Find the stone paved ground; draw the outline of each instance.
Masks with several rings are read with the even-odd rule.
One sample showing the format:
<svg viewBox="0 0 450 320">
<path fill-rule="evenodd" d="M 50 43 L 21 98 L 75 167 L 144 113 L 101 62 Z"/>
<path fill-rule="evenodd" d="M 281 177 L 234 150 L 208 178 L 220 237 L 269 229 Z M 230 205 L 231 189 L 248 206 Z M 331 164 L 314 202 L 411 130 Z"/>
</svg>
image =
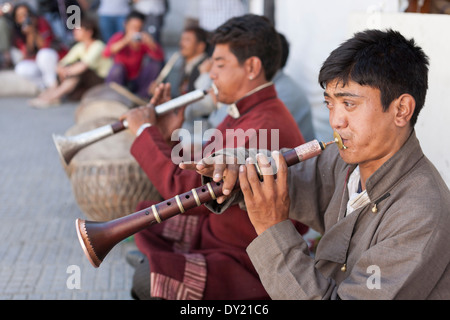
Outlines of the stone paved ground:
<svg viewBox="0 0 450 320">
<path fill-rule="evenodd" d="M 29 300 L 76 300 L 95 299 L 108 300 L 112 299 L 129 300 L 133 270 L 125 261 L 125 253 L 134 247 L 132 240 L 115 246 L 98 269 L 92 267 L 85 256 L 77 240 L 75 225 L 75 219 L 85 217 L 78 207 L 72 193 L 70 183 L 60 163 L 52 138 L 52 133 L 62 134 L 74 124 L 73 113 L 77 104 L 65 104 L 58 108 L 39 110 L 28 107 L 25 98 L 0 98 L 0 300 L 10 299 Z M 75 274 L 81 275 L 80 289 L 70 289 L 66 283 L 74 284 Z M 79 274 L 67 268 L 73 265 L 79 267 Z"/>
</svg>

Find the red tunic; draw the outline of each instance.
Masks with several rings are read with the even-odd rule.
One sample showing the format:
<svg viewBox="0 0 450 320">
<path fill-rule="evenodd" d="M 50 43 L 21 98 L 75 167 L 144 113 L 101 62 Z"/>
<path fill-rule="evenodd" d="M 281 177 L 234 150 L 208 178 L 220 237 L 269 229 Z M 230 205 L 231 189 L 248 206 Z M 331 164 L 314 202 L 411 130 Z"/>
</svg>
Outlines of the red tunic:
<svg viewBox="0 0 450 320">
<path fill-rule="evenodd" d="M 64 57 L 68 50 L 64 45 L 56 41 L 54 34 L 48 22 L 42 17 L 37 17 L 37 31 L 43 39 L 43 43 L 42 48 L 50 48 L 54 45 L 56 50 L 60 59 Z M 18 48 L 22 53 L 25 58 L 29 60 L 34 60 L 36 56 L 36 52 L 31 53 L 27 51 L 27 47 L 24 39 L 16 35 L 13 40 L 14 46 Z"/>
<path fill-rule="evenodd" d="M 111 57 L 114 59 L 114 63 L 120 63 L 124 65 L 127 72 L 127 79 L 132 80 L 138 77 L 139 73 L 141 69 L 142 61 L 145 56 L 149 56 L 151 58 L 156 61 L 163 61 L 164 57 L 164 53 L 163 50 L 159 44 L 155 44 L 156 48 L 153 50 L 147 45 L 143 43 L 139 43 L 136 50 L 130 47 L 132 46 L 127 46 L 115 54 L 111 53 L 111 46 L 120 40 L 124 37 L 124 32 L 119 32 L 114 34 L 108 42 L 103 53 L 104 57 Z"/>
<path fill-rule="evenodd" d="M 246 213 L 236 205 L 231 207 L 221 215 L 212 214 L 203 206 L 190 210 L 184 214 L 172 218 L 136 234 L 135 238 L 138 248 L 149 258 L 151 274 L 151 295 L 167 299 L 265 299 L 269 298 L 260 281 L 258 276 L 247 255 L 246 248 L 257 235 Z M 236 104 L 241 115 L 237 120 L 229 116 L 216 128 L 224 135 L 223 145 L 226 146 L 227 137 L 231 138 L 238 133 L 231 129 L 242 129 L 241 133 L 248 132 L 243 140 L 236 139 L 237 147 L 248 147 L 252 138 L 258 138 L 261 133 L 267 132 L 267 148 L 271 150 L 271 129 L 275 129 L 279 137 L 279 145 L 274 148 L 293 148 L 305 142 L 290 112 L 277 97 L 275 89 L 272 85 L 242 99 Z M 201 186 L 201 177 L 194 171 L 181 170 L 171 159 L 171 149 L 163 140 L 157 128 L 149 127 L 134 142 L 131 152 L 164 199 L 168 199 L 197 187 Z M 293 220 L 301 235 L 305 233 L 309 228 Z M 143 202 L 138 206 L 138 210 L 151 206 L 153 202 Z M 251 139 L 248 133 L 254 133 Z"/>
</svg>

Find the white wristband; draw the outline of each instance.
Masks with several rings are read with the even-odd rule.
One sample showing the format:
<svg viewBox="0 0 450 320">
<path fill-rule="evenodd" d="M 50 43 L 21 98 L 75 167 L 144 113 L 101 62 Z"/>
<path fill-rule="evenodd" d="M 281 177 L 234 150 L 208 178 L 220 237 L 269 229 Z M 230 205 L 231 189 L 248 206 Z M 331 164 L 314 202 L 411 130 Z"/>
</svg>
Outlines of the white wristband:
<svg viewBox="0 0 450 320">
<path fill-rule="evenodd" d="M 141 133 L 147 128 L 153 126 L 149 123 L 146 123 L 142 124 L 139 128 L 136 133 L 136 137 L 140 136 Z"/>
</svg>

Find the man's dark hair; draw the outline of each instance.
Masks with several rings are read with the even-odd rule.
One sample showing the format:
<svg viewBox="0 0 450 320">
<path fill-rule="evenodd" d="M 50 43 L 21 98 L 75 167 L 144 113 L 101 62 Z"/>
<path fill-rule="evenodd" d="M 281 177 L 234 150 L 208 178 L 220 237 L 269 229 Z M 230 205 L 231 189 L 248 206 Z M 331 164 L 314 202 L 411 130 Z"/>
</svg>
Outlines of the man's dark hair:
<svg viewBox="0 0 450 320">
<path fill-rule="evenodd" d="M 270 21 L 265 17 L 252 14 L 247 14 L 239 17 L 232 18 L 216 29 L 212 36 L 212 42 L 214 45 L 221 44 L 228 44 L 232 53 L 236 56 L 240 64 L 244 63 L 246 59 L 256 56 L 261 60 L 266 79 L 271 80 L 279 68 L 281 56 L 281 49 L 280 40 L 276 31 Z"/>
<path fill-rule="evenodd" d="M 344 86 L 351 80 L 363 86 L 369 86 L 380 90 L 383 110 L 387 111 L 392 101 L 405 93 L 409 94 L 414 97 L 416 103 L 415 110 L 411 119 L 412 128 L 416 124 L 418 115 L 423 107 L 428 87 L 428 58 L 421 48 L 415 44 L 414 39 L 407 40 L 398 32 L 390 29 L 385 31 L 377 30 L 367 30 L 356 34 L 332 52 L 323 65 L 319 74 L 319 83 L 323 89 L 328 83 L 336 79 Z"/>
<path fill-rule="evenodd" d="M 285 66 L 287 62 L 289 55 L 290 49 L 290 45 L 286 38 L 283 34 L 279 33 L 278 34 L 280 38 L 282 51 L 281 57 L 280 68 L 281 69 L 283 69 Z"/>
<path fill-rule="evenodd" d="M 86 30 L 90 30 L 92 33 L 92 38 L 98 40 L 101 38 L 100 35 L 100 30 L 98 26 L 97 22 L 95 19 L 88 16 L 84 16 L 81 18 L 80 25 L 80 26 L 86 29 Z"/>
<path fill-rule="evenodd" d="M 145 15 L 137 11 L 131 11 L 126 17 L 126 22 L 127 22 L 131 19 L 135 18 L 140 20 L 144 22 L 146 18 Z"/>
</svg>

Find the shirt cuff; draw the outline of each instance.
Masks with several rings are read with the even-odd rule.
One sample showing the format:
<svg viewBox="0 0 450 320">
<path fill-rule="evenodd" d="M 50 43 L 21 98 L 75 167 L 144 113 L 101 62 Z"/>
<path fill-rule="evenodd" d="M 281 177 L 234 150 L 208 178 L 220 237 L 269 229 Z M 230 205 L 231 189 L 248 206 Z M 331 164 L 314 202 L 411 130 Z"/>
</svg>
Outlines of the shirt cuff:
<svg viewBox="0 0 450 320">
<path fill-rule="evenodd" d="M 139 137 L 143 131 L 147 128 L 151 127 L 152 125 L 149 123 L 145 123 L 143 124 L 139 127 L 139 128 L 136 133 L 136 137 Z"/>
</svg>

